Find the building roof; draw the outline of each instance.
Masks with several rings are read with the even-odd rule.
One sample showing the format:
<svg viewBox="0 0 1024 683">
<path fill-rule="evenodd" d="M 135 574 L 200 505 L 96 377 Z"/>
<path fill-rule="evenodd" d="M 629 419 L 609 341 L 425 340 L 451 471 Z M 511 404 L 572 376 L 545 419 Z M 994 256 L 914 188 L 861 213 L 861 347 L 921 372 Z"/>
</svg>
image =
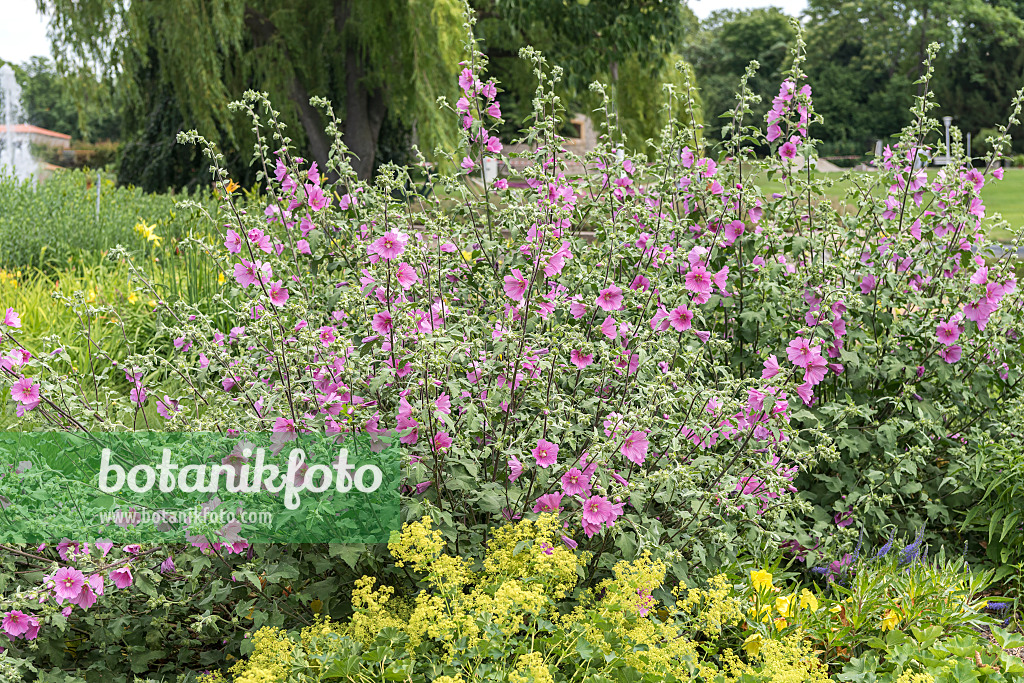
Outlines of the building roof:
<svg viewBox="0 0 1024 683">
<path fill-rule="evenodd" d="M 26 124 L 16 124 L 13 131 L 18 134 L 31 134 L 47 136 L 67 140 L 71 139 L 70 135 L 65 134 L 35 126 Z M 6 125 L 0 124 L 0 135 L 6 133 Z"/>
</svg>

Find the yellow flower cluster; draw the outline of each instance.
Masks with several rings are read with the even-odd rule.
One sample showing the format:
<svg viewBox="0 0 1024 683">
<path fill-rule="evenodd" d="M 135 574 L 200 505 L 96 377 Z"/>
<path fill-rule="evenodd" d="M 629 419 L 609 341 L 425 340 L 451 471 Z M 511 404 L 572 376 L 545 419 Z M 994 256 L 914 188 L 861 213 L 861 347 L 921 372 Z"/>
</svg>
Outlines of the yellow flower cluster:
<svg viewBox="0 0 1024 683">
<path fill-rule="evenodd" d="M 145 221 L 140 219 L 140 221 L 134 227 L 135 232 L 148 242 L 151 242 L 158 246 L 162 242 L 162 238 L 154 233 L 155 225 L 148 225 Z"/>
<path fill-rule="evenodd" d="M 231 669 L 234 683 L 282 683 L 287 680 L 295 645 L 284 630 L 278 628 L 262 627 L 252 636 L 254 650 L 249 659 L 240 661 Z"/>
<path fill-rule="evenodd" d="M 18 281 L 22 274 L 20 270 L 12 272 L 0 269 L 0 288 L 8 287 L 11 288 L 17 288 L 19 283 Z"/>
</svg>

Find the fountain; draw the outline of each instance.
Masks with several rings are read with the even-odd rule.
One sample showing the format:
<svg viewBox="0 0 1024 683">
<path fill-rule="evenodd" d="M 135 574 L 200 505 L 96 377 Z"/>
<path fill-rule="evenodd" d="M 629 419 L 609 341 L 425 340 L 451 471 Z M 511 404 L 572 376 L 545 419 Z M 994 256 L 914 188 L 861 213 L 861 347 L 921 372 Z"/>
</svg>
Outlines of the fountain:
<svg viewBox="0 0 1024 683">
<path fill-rule="evenodd" d="M 22 180 L 33 177 L 37 165 L 30 152 L 30 138 L 27 134 L 18 132 L 18 127 L 24 123 L 21 101 L 21 89 L 17 82 L 12 68 L 5 64 L 0 69 L 0 120 L 3 130 L 0 140 L 0 174 L 11 174 Z"/>
</svg>

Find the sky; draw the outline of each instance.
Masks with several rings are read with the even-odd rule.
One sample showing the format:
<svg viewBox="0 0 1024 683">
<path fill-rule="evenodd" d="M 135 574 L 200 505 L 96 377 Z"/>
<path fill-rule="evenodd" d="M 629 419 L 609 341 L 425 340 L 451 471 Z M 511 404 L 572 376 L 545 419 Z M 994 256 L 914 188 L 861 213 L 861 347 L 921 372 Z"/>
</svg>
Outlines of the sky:
<svg viewBox="0 0 1024 683">
<path fill-rule="evenodd" d="M 4 11 L 3 20 L 0 24 L 0 60 L 21 63 L 36 55 L 50 56 L 49 40 L 46 35 L 46 19 L 37 12 L 35 0 L 2 0 Z M 787 13 L 795 15 L 806 8 L 807 0 L 688 0 L 689 6 L 700 19 L 706 18 L 711 12 L 720 9 L 745 9 L 770 6 L 777 6 Z"/>
<path fill-rule="evenodd" d="M 37 13 L 35 0 L 2 0 L 3 10 L 3 19 L 0 23 L 0 60 L 16 63 L 21 63 L 36 55 L 50 56 L 49 41 L 46 35 L 46 22 L 42 15 Z"/>
<path fill-rule="evenodd" d="M 704 19 L 714 11 L 722 9 L 748 9 L 768 7 L 772 6 L 781 8 L 786 14 L 796 16 L 807 8 L 807 0 L 688 0 L 688 5 L 698 18 Z"/>
</svg>

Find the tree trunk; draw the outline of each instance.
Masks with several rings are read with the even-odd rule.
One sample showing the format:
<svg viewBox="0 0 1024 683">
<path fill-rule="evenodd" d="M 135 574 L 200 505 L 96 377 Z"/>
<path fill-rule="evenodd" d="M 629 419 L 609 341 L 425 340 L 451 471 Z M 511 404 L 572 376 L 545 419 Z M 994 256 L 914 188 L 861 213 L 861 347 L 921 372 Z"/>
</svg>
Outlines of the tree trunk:
<svg viewBox="0 0 1024 683">
<path fill-rule="evenodd" d="M 293 64 L 291 78 L 288 85 L 289 98 L 296 104 L 300 121 L 308 139 L 310 153 L 322 171 L 326 169 L 330 147 L 319 112 L 310 103 L 310 97 L 306 88 L 300 80 Z M 254 45 L 258 47 L 269 43 L 277 32 L 277 28 L 269 18 L 257 11 L 247 6 L 244 15 L 244 20 L 253 38 Z M 292 61 L 287 46 L 280 46 L 290 65 Z"/>
<path fill-rule="evenodd" d="M 368 180 L 373 171 L 378 138 L 387 111 L 385 90 L 380 87 L 370 90 L 365 86 L 366 68 L 363 55 L 355 41 L 349 37 L 346 41 L 345 68 L 345 117 L 343 127 L 343 140 L 351 153 L 350 162 L 360 179 Z M 351 13 L 351 0 L 339 0 L 335 5 L 335 30 L 342 35 Z"/>
</svg>

